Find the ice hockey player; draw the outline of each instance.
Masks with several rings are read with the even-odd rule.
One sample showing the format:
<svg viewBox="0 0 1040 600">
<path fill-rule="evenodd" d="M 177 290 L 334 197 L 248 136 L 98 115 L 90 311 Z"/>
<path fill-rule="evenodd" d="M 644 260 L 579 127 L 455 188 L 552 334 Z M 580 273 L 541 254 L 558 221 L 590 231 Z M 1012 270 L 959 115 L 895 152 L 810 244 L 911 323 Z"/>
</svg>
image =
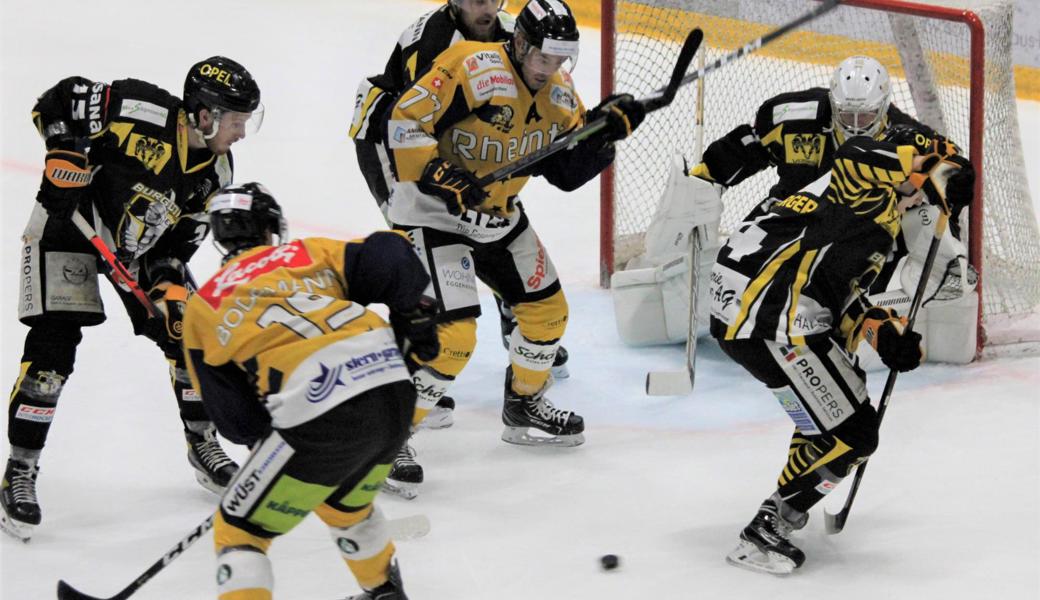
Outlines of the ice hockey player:
<svg viewBox="0 0 1040 600">
<path fill-rule="evenodd" d="M 448 0 L 445 4 L 421 17 L 404 30 L 389 59 L 383 73 L 363 80 L 358 89 L 354 116 L 349 134 L 354 140 L 359 167 L 385 218 L 393 178 L 385 142 L 386 122 L 394 102 L 415 78 L 427 70 L 435 57 L 456 42 L 464 41 L 503 42 L 512 39 L 513 18 L 503 10 L 504 0 Z M 409 442 L 399 452 L 386 484 L 387 491 L 411 499 L 416 485 L 423 480 L 423 469 L 415 459 L 415 452 Z M 441 429 L 453 425 L 454 399 L 446 395 L 421 419 L 416 419 L 416 428 Z M 503 328 L 516 324 L 508 308 L 502 311 Z"/>
<path fill-rule="evenodd" d="M 186 78 L 182 100 L 149 83 L 132 78 L 106 84 L 75 76 L 63 80 L 39 97 L 32 116 L 47 148 L 45 171 L 35 207 L 23 236 L 19 319 L 30 328 L 25 340 L 20 373 L 10 397 L 8 435 L 11 446 L 2 485 L 3 528 L 26 540 L 42 518 L 35 487 L 39 460 L 63 386 L 72 372 L 82 327 L 98 325 L 106 319 L 98 287 L 98 253 L 70 220 L 77 210 L 106 239 L 114 239 L 116 255 L 136 276 L 162 314 L 153 319 L 130 292 L 116 286 L 137 334 L 153 339 L 166 356 L 188 446 L 188 457 L 201 484 L 219 494 L 237 468 L 214 437 L 214 429 L 186 375 L 181 347 L 181 314 L 190 284 L 186 264 L 207 232 L 204 202 L 232 177 L 231 145 L 259 128 L 263 115 L 259 88 L 250 73 L 236 61 L 216 56 L 193 65 Z"/>
<path fill-rule="evenodd" d="M 852 352 L 864 340 L 876 350 L 887 367 L 903 372 L 915 369 L 923 358 L 920 334 L 903 329 L 907 320 L 890 309 L 870 304 L 866 292 L 898 237 L 902 211 L 922 198 L 944 207 L 949 198 L 971 199 L 971 189 L 955 173 L 969 164 L 952 143 L 924 128 L 891 127 L 881 142 L 868 136 L 851 137 L 835 150 L 833 167 L 827 174 L 745 222 L 720 250 L 710 281 L 711 316 L 709 329 L 725 353 L 768 387 L 795 424 L 787 461 L 774 492 L 762 504 L 753 520 L 740 534 L 740 543 L 727 559 L 740 567 L 777 574 L 787 574 L 803 564 L 806 555 L 789 540 L 790 533 L 805 526 L 809 510 L 876 449 L 878 441 L 878 415 L 868 399 L 865 377 Z"/>
<path fill-rule="evenodd" d="M 880 139 L 890 127 L 901 124 L 931 130 L 896 107 L 891 100 L 891 82 L 886 68 L 875 59 L 865 56 L 852 56 L 841 62 L 832 75 L 829 89 L 816 88 L 781 94 L 765 101 L 758 110 L 754 125 L 742 124 L 708 146 L 701 162 L 690 169 L 690 175 L 730 188 L 770 167 L 776 167 L 778 179 L 765 199 L 750 212 L 746 220 L 764 214 L 772 204 L 793 194 L 829 171 L 833 165 L 836 149 L 846 140 L 857 135 Z M 974 179 L 974 170 L 968 164 L 955 176 L 962 181 L 954 189 L 970 189 Z M 951 217 L 952 234 L 957 235 L 958 214 Z"/>
<path fill-rule="evenodd" d="M 214 239 L 225 256 L 223 267 L 188 301 L 184 317 L 184 343 L 189 373 L 220 433 L 233 442 L 250 446 L 253 452 L 223 496 L 214 524 L 219 599 L 224 600 L 270 600 L 274 578 L 267 552 L 274 538 L 295 528 L 312 510 L 325 522 L 350 571 L 365 591 L 355 600 L 406 600 L 385 520 L 373 503 L 395 453 L 407 437 L 416 397 L 395 333 L 418 361 L 436 356 L 438 348 L 434 301 L 421 295 L 430 280 L 406 237 L 396 232 L 378 232 L 352 243 L 314 237 L 289 242 L 281 209 L 271 194 L 257 182 L 224 189 L 209 203 Z M 373 302 L 388 305 L 393 328 L 366 307 Z"/>
<path fill-rule="evenodd" d="M 687 256 L 690 229 L 707 221 L 703 254 L 708 260 L 718 249 L 717 223 L 722 206 L 722 191 L 738 185 L 766 169 L 775 168 L 777 177 L 767 196 L 744 217 L 747 221 L 765 213 L 772 204 L 793 194 L 826 173 L 833 167 L 836 149 L 848 138 L 860 135 L 878 139 L 896 124 L 928 129 L 893 105 L 890 78 L 884 66 L 869 56 L 851 56 L 840 63 L 831 76 L 830 86 L 780 94 L 765 101 L 759 108 L 753 124 L 741 124 L 706 148 L 702 161 L 689 169 L 689 179 L 675 182 L 674 188 L 682 193 L 666 194 L 649 230 L 646 253 L 633 268 L 666 264 L 677 255 Z M 872 293 L 885 292 L 920 228 L 908 222 L 907 235 L 899 238 L 895 249 L 873 286 Z M 672 287 L 659 283 L 660 295 L 664 295 L 665 322 L 682 324 L 671 331 L 685 332 L 687 285 Z M 968 251 L 957 238 L 959 215 L 954 214 L 944 240 L 944 250 L 933 276 L 942 281 L 947 263 Z M 928 337 L 930 355 L 952 358 L 955 353 L 941 347 L 960 334 L 952 331 Z M 644 323 L 641 317 L 629 321 L 618 319 L 621 331 L 635 331 L 637 337 L 666 328 L 658 323 Z M 975 174 L 969 163 L 956 176 L 961 182 L 954 189 L 971 189 Z M 912 249 L 904 272 L 913 272 L 912 263 L 924 262 Z M 963 271 L 970 272 L 964 283 L 973 287 L 975 278 L 965 262 Z M 710 259 L 698 271 L 705 279 L 710 270 Z M 645 341 L 658 343 L 669 341 L 659 336 Z M 940 310 L 935 304 L 929 306 L 929 312 Z"/>
<path fill-rule="evenodd" d="M 355 113 L 350 132 L 354 140 L 359 166 L 382 213 L 386 215 L 388 198 L 394 181 L 385 142 L 386 122 L 394 102 L 417 76 L 424 73 L 438 54 L 459 41 L 506 42 L 512 38 L 515 19 L 503 10 L 505 0 L 448 0 L 445 4 L 423 16 L 404 30 L 390 57 L 382 74 L 365 79 L 358 88 Z M 452 426 L 454 399 L 445 395 L 417 426 L 424 428 L 437 429 Z M 421 467 L 414 460 L 414 451 L 409 447 L 403 449 L 388 480 L 392 482 L 402 478 L 408 481 L 422 481 Z M 509 336 L 517 323 L 511 308 L 496 296 L 504 342 L 507 349 Z M 561 346 L 557 353 L 552 370 L 555 379 L 568 378 L 567 350 Z"/>
<path fill-rule="evenodd" d="M 477 276 L 512 306 L 519 324 L 510 337 L 510 365 L 505 374 L 504 440 L 510 443 L 573 446 L 584 442 L 582 417 L 554 407 L 544 395 L 550 382 L 550 370 L 567 323 L 567 305 L 554 267 L 517 197 L 530 176 L 541 176 L 565 192 L 579 188 L 614 160 L 614 142 L 629 135 L 644 118 L 644 107 L 628 95 L 611 96 L 587 115 L 569 73 L 578 55 L 578 30 L 571 10 L 562 0 L 530 0 L 518 14 L 513 41 L 506 43 L 459 42 L 439 56 L 428 71 L 400 96 L 388 121 L 387 141 L 396 178 L 387 213 L 396 228 L 407 230 L 432 279 L 439 306 L 441 353 L 412 376 L 418 387 L 417 410 L 428 411 L 466 365 L 476 344 L 475 328 L 480 309 L 476 286 Z M 481 188 L 477 179 L 542 147 L 592 118 L 607 117 L 610 125 L 598 135 L 533 166 L 527 173 Z M 543 431 L 549 437 L 528 435 L 530 427 Z"/>
</svg>

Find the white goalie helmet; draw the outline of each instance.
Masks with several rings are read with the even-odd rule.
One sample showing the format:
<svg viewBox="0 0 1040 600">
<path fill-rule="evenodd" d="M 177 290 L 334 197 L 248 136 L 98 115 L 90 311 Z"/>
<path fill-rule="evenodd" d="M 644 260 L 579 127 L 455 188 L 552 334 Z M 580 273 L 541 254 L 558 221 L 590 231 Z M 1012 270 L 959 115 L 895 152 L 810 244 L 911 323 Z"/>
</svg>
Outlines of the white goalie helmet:
<svg viewBox="0 0 1040 600">
<path fill-rule="evenodd" d="M 854 56 L 846 59 L 839 65 L 832 76 L 829 94 L 834 127 L 843 134 L 845 139 L 856 136 L 876 137 L 881 131 L 891 100 L 891 82 L 886 68 L 875 59 L 865 56 Z"/>
</svg>

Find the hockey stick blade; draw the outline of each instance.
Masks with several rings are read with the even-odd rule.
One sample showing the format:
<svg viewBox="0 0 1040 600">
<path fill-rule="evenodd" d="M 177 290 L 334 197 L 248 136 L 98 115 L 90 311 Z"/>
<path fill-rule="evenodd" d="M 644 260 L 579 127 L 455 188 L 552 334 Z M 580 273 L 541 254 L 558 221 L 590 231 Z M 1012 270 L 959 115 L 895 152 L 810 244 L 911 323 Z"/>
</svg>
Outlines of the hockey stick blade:
<svg viewBox="0 0 1040 600">
<path fill-rule="evenodd" d="M 63 580 L 59 580 L 57 590 L 57 596 L 59 600 L 123 600 L 129 596 L 121 593 L 108 599 L 103 599 L 85 594 L 77 590 Z"/>
<path fill-rule="evenodd" d="M 655 111 L 665 107 L 672 103 L 682 83 L 688 69 L 703 40 L 703 31 L 699 28 L 694 28 L 687 36 L 677 58 L 670 81 L 659 96 L 650 98 L 643 102 L 647 113 Z"/>
<path fill-rule="evenodd" d="M 646 394 L 650 396 L 678 396 L 689 395 L 693 390 L 693 374 L 687 370 L 680 371 L 670 371 L 648 372 L 646 379 Z"/>
</svg>

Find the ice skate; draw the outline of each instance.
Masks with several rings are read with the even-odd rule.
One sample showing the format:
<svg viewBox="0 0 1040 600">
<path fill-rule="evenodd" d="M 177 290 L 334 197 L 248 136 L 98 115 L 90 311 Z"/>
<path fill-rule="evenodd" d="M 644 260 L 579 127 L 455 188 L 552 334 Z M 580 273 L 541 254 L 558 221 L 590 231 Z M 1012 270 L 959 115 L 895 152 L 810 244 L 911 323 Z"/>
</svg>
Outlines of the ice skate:
<svg viewBox="0 0 1040 600">
<path fill-rule="evenodd" d="M 551 377 L 539 392 L 530 396 L 517 395 L 512 389 L 512 367 L 506 370 L 505 395 L 502 417 L 505 428 L 501 438 L 506 442 L 521 445 L 551 445 L 569 447 L 581 445 L 585 441 L 583 436 L 584 424 L 583 418 L 572 412 L 556 408 L 544 395 L 552 380 Z M 529 433 L 532 428 L 547 434 L 547 436 L 536 436 Z"/>
<path fill-rule="evenodd" d="M 40 524 L 42 516 L 36 493 L 36 479 L 40 468 L 33 462 L 27 462 L 11 458 L 7 462 L 0 494 L 0 526 L 7 533 L 24 542 L 29 541 L 36 526 Z"/>
<path fill-rule="evenodd" d="M 215 428 L 210 422 L 199 428 L 199 432 L 190 430 L 185 433 L 188 446 L 188 458 L 191 465 L 195 468 L 197 481 L 206 489 L 218 495 L 222 495 L 227 486 L 238 470 L 238 465 L 230 458 L 226 454 L 216 438 Z"/>
<path fill-rule="evenodd" d="M 443 396 L 430 411 L 418 426 L 419 429 L 441 429 L 450 427 L 454 424 L 453 416 L 453 412 L 455 408 L 455 403 L 453 398 L 449 396 Z"/>
<path fill-rule="evenodd" d="M 780 515 L 772 497 L 763 503 L 754 519 L 740 534 L 740 544 L 726 557 L 729 563 L 750 570 L 778 575 L 788 575 L 803 564 L 805 559 L 805 554 L 788 540 L 792 531 L 803 527 L 807 519 L 807 514 L 794 522 L 789 521 Z"/>
<path fill-rule="evenodd" d="M 418 494 L 418 487 L 424 480 L 423 468 L 415 461 L 416 451 L 406 442 L 399 451 L 392 464 L 391 469 L 383 485 L 383 491 L 400 497 L 409 500 L 416 498 Z"/>
<path fill-rule="evenodd" d="M 366 590 L 361 594 L 350 596 L 344 600 L 408 600 L 407 596 L 404 591 L 399 570 L 396 561 L 391 565 L 388 575 L 388 581 L 372 590 Z"/>
</svg>

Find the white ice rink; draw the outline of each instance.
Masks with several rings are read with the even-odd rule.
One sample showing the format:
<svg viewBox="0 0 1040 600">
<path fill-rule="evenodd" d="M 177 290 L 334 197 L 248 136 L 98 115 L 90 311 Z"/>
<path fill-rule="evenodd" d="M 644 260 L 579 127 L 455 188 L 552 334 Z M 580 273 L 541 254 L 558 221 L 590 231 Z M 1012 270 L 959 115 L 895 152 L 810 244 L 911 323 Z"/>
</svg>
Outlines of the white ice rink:
<svg viewBox="0 0 1040 600">
<path fill-rule="evenodd" d="M 504 351 L 498 341 L 498 320 L 487 293 L 477 354 L 451 391 L 458 403 L 454 428 L 419 434 L 415 442 L 428 479 L 417 501 L 379 498 L 389 517 L 426 513 L 434 525 L 427 538 L 398 544 L 406 589 L 413 600 L 670 599 L 1035 599 L 1040 597 L 1040 443 L 1040 358 L 991 360 L 961 367 L 929 365 L 900 377 L 882 429 L 882 438 L 844 533 L 826 536 L 818 508 L 797 539 L 809 558 L 796 574 L 783 580 L 732 568 L 723 559 L 783 467 L 791 425 L 768 392 L 705 342 L 700 351 L 696 392 L 689 398 L 650 399 L 642 391 L 645 371 L 681 365 L 680 348 L 628 349 L 617 339 L 609 294 L 597 287 L 598 193 L 596 184 L 566 195 L 536 180 L 524 192 L 525 205 L 559 269 L 572 309 L 565 344 L 571 352 L 571 378 L 552 389 L 553 402 L 585 415 L 587 444 L 568 450 L 518 448 L 499 441 Z M 267 183 L 288 213 L 293 234 L 355 237 L 382 226 L 346 137 L 356 83 L 381 68 L 401 30 L 433 5 L 419 0 L 51 1 L 0 0 L 2 271 L 0 279 L 0 387 L 14 384 L 25 330 L 16 319 L 18 240 L 38 187 L 44 152 L 29 115 L 35 97 L 63 77 L 78 74 L 104 82 L 133 75 L 178 93 L 189 65 L 212 54 L 225 54 L 247 65 L 261 85 L 268 116 L 260 134 L 235 146 L 236 180 Z M 119 591 L 215 508 L 217 499 L 194 482 L 162 356 L 148 340 L 133 337 L 115 295 L 103 284 L 110 320 L 87 331 L 42 458 L 39 490 L 45 520 L 29 545 L 0 535 L 0 596 L 5 600 L 51 599 L 59 577 L 92 595 L 109 596 Z M 358 591 L 321 522 L 311 518 L 272 547 L 277 598 L 332 600 Z M 215 598 L 214 562 L 209 537 L 171 564 L 134 597 L 177 600 Z M 587 104 L 595 105 L 598 94 L 598 30 L 585 30 L 576 78 Z M 1026 139 L 1034 199 L 1040 197 L 1039 145 Z M 209 277 L 218 261 L 208 244 L 192 264 L 198 277 Z M 1040 131 L 1040 105 L 1021 105 L 1022 131 Z M 610 574 L 598 570 L 598 556 L 620 554 L 623 566 Z M 835 511 L 848 493 L 844 485 L 825 503 Z M 870 391 L 878 397 L 884 376 L 873 374 Z"/>
</svg>

